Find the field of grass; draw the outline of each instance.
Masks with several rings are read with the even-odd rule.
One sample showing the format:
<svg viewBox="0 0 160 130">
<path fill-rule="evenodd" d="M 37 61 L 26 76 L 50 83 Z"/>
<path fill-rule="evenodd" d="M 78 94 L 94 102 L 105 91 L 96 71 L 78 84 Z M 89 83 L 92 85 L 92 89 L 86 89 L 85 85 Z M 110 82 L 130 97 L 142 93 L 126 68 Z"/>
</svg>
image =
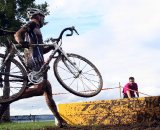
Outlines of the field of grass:
<svg viewBox="0 0 160 130">
<path fill-rule="evenodd" d="M 160 124 L 159 122 L 155 122 L 150 124 L 146 123 L 140 123 L 124 125 L 109 126 L 105 125 L 101 126 L 72 126 L 68 128 L 58 128 L 55 126 L 53 120 L 51 123 L 51 121 L 49 122 L 31 122 L 15 123 L 1 123 L 0 126 L 0 130 L 68 130 L 66 129 L 71 130 L 160 130 Z"/>
<path fill-rule="evenodd" d="M 47 127 L 54 127 L 55 126 L 53 121 L 50 121 L 46 122 L 24 122 L 16 123 L 18 122 L 8 123 L 1 123 L 0 126 L 0 130 L 35 130 L 42 129 L 42 130 L 46 128 Z"/>
</svg>

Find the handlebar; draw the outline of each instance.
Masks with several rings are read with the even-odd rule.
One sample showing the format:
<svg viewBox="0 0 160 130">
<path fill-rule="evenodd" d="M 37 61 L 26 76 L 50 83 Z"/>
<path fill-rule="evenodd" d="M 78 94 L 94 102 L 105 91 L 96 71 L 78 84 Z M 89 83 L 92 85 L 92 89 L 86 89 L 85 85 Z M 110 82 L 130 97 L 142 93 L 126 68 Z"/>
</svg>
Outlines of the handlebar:
<svg viewBox="0 0 160 130">
<path fill-rule="evenodd" d="M 60 39 L 58 40 L 62 39 L 62 37 L 65 31 L 70 31 L 70 34 L 66 34 L 66 36 L 72 36 L 74 31 L 78 36 L 79 34 L 73 25 L 72 27 L 70 27 L 63 29 L 59 36 L 57 40 Z"/>
<path fill-rule="evenodd" d="M 62 30 L 58 38 L 55 39 L 51 38 L 48 39 L 44 41 L 46 42 L 50 42 L 49 41 L 53 42 L 57 42 L 57 43 L 61 40 L 64 33 L 64 32 L 69 31 L 71 32 L 65 35 L 68 36 L 72 36 L 74 32 L 78 35 L 79 35 L 79 34 L 75 28 L 74 26 L 70 27 L 69 27 Z M 35 45 L 31 44 L 34 46 L 34 45 L 37 46 L 45 46 L 43 45 L 49 46 L 53 46 L 53 45 L 39 44 L 40 45 L 34 44 Z M 20 43 L 19 45 L 16 45 L 16 47 L 21 47 Z"/>
<path fill-rule="evenodd" d="M 45 41 L 47 42 L 52 41 L 52 42 L 56 41 L 59 42 L 61 40 L 64 33 L 64 32 L 69 31 L 71 32 L 65 35 L 68 36 L 72 36 L 74 31 L 78 36 L 79 34 L 73 25 L 72 27 L 69 27 L 62 30 L 58 38 L 56 39 L 50 38 Z"/>
</svg>

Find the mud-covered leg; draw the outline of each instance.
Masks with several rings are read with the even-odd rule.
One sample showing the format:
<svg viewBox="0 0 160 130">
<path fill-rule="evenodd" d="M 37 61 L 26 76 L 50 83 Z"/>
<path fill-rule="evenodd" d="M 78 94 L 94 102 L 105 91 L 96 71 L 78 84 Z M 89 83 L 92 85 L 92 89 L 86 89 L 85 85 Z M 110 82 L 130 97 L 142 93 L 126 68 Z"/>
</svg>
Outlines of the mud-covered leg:
<svg viewBox="0 0 160 130">
<path fill-rule="evenodd" d="M 57 107 L 52 97 L 52 90 L 51 85 L 47 80 L 46 83 L 46 88 L 44 94 L 46 101 L 47 104 L 50 109 L 56 118 L 57 118 L 59 127 L 62 127 L 67 124 L 63 118 L 62 118 L 58 112 Z"/>
<path fill-rule="evenodd" d="M 21 99 L 28 98 L 36 96 L 42 96 L 44 93 L 44 83 L 43 82 L 38 85 L 34 85 L 34 88 L 27 88 L 24 92 L 17 100 Z"/>
</svg>

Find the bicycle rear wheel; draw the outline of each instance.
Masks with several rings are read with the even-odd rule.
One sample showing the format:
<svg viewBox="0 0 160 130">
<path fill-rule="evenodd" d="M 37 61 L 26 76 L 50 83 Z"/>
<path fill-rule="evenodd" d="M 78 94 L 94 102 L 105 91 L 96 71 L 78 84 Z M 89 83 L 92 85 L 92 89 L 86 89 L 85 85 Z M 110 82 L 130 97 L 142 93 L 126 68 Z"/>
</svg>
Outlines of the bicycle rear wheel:
<svg viewBox="0 0 160 130">
<path fill-rule="evenodd" d="M 56 77 L 59 82 L 65 89 L 74 94 L 78 96 L 85 97 L 91 97 L 96 95 L 101 91 L 103 84 L 102 76 L 98 70 L 95 65 L 93 65 L 90 61 L 83 57 L 79 55 L 75 54 L 67 54 L 69 59 L 69 60 L 64 57 L 63 55 L 56 59 L 54 63 L 54 72 Z"/>
<path fill-rule="evenodd" d="M 3 103 L 12 102 L 21 96 L 25 89 L 27 85 L 27 74 L 25 70 L 21 64 L 17 61 L 15 59 L 11 59 L 13 60 L 10 60 L 10 64 L 11 63 L 6 69 L 6 65 L 0 72 L 0 79 L 1 77 L 0 82 L 0 103 Z M 6 57 L 2 54 L 0 54 L 0 67 L 2 66 L 4 57 Z"/>
</svg>

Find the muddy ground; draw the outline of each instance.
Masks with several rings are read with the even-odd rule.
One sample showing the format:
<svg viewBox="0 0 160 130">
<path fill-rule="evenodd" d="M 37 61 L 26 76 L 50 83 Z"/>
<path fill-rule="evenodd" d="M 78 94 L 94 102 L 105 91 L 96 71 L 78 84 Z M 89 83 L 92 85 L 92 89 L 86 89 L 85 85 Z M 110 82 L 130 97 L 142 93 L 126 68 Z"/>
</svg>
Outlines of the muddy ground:
<svg viewBox="0 0 160 130">
<path fill-rule="evenodd" d="M 39 129 L 40 130 L 160 130 L 160 122 L 154 122 L 152 123 L 148 124 L 150 123 L 141 124 L 143 123 L 135 124 L 125 125 L 109 126 L 92 126 L 78 127 L 74 127 L 62 128 L 52 127 L 54 128 L 49 127 L 51 128 Z"/>
</svg>

